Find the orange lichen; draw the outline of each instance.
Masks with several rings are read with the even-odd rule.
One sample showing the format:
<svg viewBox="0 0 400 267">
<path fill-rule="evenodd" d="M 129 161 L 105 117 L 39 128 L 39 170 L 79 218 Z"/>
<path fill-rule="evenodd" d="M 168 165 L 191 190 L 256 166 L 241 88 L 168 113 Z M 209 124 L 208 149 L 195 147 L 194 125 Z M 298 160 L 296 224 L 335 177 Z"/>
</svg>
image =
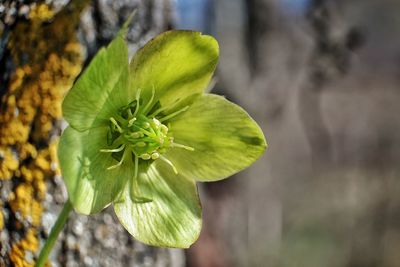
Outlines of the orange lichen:
<svg viewBox="0 0 400 267">
<path fill-rule="evenodd" d="M 53 132 L 57 122 L 61 117 L 61 102 L 65 93 L 71 86 L 74 80 L 81 70 L 82 62 L 81 47 L 76 37 L 76 28 L 79 22 L 80 14 L 87 2 L 72 0 L 68 7 L 55 14 L 48 5 L 42 3 L 33 6 L 29 15 L 29 21 L 19 21 L 15 26 L 9 38 L 8 48 L 16 68 L 10 79 L 7 92 L 1 100 L 0 121 L 0 179 L 14 179 L 16 186 L 9 195 L 8 203 L 13 217 L 17 219 L 15 223 L 15 229 L 21 233 L 25 233 L 20 240 L 14 240 L 8 255 L 10 266 L 33 266 L 33 262 L 27 261 L 26 252 L 36 253 L 38 249 L 38 233 L 41 227 L 41 219 L 43 208 L 41 204 L 45 197 L 47 188 L 46 181 L 59 173 L 56 155 L 56 148 L 57 140 L 54 140 Z M 3 217 L 0 211 L 0 226 L 4 224 Z"/>
</svg>

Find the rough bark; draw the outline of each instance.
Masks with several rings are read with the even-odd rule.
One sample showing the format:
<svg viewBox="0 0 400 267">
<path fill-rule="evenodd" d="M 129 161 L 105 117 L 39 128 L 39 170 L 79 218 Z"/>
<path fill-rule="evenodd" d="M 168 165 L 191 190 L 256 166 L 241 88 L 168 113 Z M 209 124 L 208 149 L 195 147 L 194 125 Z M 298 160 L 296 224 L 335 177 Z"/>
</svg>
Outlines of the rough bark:
<svg viewBox="0 0 400 267">
<path fill-rule="evenodd" d="M 153 36 L 170 27 L 172 20 L 171 1 L 151 0 L 109 1 L 105 0 L 85 1 L 72 0 L 68 2 L 54 0 L 50 1 L 5 1 L 0 4 L 0 67 L 0 94 L 1 98 L 0 117 L 0 266 L 33 266 L 39 250 L 50 230 L 67 196 L 57 165 L 56 153 L 57 139 L 61 131 L 61 101 L 84 65 L 88 63 L 99 48 L 111 40 L 127 17 L 135 8 L 138 12 L 127 35 L 131 54 Z M 182 251 L 148 247 L 135 241 L 123 228 L 116 219 L 111 208 L 93 216 L 72 215 L 59 239 L 50 259 L 54 266 L 184 266 L 184 258 Z"/>
</svg>

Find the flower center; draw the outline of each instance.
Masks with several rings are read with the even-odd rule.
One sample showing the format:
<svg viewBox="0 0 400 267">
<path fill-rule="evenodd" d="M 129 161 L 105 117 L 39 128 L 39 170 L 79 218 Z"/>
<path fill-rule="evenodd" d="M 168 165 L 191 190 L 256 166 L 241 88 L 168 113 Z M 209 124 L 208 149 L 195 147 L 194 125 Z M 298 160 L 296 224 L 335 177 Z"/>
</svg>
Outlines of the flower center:
<svg viewBox="0 0 400 267">
<path fill-rule="evenodd" d="M 139 115 L 120 122 L 113 118 L 110 118 L 110 125 L 109 136 L 112 138 L 108 140 L 112 143 L 117 140 L 122 143 L 120 147 L 125 146 L 123 149 L 129 148 L 133 154 L 143 160 L 154 160 L 159 158 L 161 154 L 164 154 L 173 142 L 173 137 L 168 136 L 168 127 L 161 123 L 158 119 L 154 118 L 150 119 L 143 115 Z"/>
<path fill-rule="evenodd" d="M 189 107 L 186 107 L 173 113 L 163 116 L 159 115 L 165 108 L 160 108 L 156 110 L 149 115 L 147 115 L 151 109 L 151 105 L 154 98 L 154 88 L 152 96 L 148 103 L 144 107 L 140 96 L 140 91 L 139 89 L 135 100 L 126 106 L 122 107 L 118 110 L 118 115 L 109 119 L 109 130 L 107 136 L 107 145 L 112 148 L 100 149 L 100 152 L 107 153 L 111 153 L 111 155 L 118 163 L 107 168 L 109 170 L 119 167 L 126 160 L 132 159 L 135 165 L 135 177 L 137 176 L 139 161 L 150 162 L 158 159 L 162 160 L 172 167 L 175 173 L 178 173 L 173 163 L 163 156 L 171 147 L 176 147 L 192 151 L 195 150 L 191 147 L 176 143 L 167 126 L 161 123 L 185 111 Z"/>
</svg>

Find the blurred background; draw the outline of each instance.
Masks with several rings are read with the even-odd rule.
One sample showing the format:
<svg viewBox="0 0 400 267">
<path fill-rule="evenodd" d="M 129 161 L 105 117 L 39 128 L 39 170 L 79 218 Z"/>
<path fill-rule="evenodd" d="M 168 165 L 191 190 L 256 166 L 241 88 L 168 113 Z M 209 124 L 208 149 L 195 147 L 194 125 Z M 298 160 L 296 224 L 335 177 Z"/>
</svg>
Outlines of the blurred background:
<svg viewBox="0 0 400 267">
<path fill-rule="evenodd" d="M 137 14 L 127 36 L 131 55 L 148 40 L 164 30 L 176 28 L 197 30 L 215 36 L 220 45 L 220 59 L 213 91 L 244 107 L 263 128 L 269 147 L 263 157 L 250 168 L 225 181 L 199 185 L 204 211 L 203 231 L 198 242 L 188 251 L 147 247 L 133 240 L 119 224 L 109 209 L 96 216 L 73 215 L 50 258 L 54 266 L 114 266 L 261 267 L 400 267 L 400 182 L 399 178 L 400 146 L 400 2 L 395 0 L 119 0 L 70 1 L 66 0 L 27 1 L 6 1 L 0 2 L 0 234 L 0 266 L 31 266 L 66 197 L 64 186 L 58 170 L 54 151 L 61 127 L 60 104 L 63 96 L 80 72 L 100 47 L 108 43 L 133 9 L 137 9 Z"/>
</svg>

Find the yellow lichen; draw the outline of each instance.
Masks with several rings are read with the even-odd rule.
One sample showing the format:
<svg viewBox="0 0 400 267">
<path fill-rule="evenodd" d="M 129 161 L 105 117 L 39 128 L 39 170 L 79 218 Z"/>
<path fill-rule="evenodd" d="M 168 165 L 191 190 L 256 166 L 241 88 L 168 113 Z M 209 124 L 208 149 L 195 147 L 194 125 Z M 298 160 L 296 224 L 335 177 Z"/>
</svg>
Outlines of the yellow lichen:
<svg viewBox="0 0 400 267">
<path fill-rule="evenodd" d="M 33 264 L 28 263 L 25 259 L 25 251 L 21 248 L 19 244 L 18 243 L 13 245 L 9 254 L 10 261 L 12 262 L 15 267 L 33 267 Z"/>
<path fill-rule="evenodd" d="M 29 14 L 29 18 L 32 20 L 38 20 L 43 21 L 51 19 L 54 15 L 54 11 L 50 9 L 50 8 L 48 5 L 44 4 L 39 4 L 33 6 Z"/>
<path fill-rule="evenodd" d="M 11 178 L 14 172 L 18 169 L 19 165 L 19 162 L 8 147 L 2 148 L 0 145 L 0 179 L 2 179 L 6 180 Z"/>
<path fill-rule="evenodd" d="M 59 173 L 56 155 L 57 140 L 53 140 L 53 133 L 55 124 L 61 117 L 61 101 L 81 69 L 82 64 L 81 47 L 76 37 L 76 28 L 79 22 L 80 14 L 87 1 L 72 0 L 68 7 L 55 14 L 48 5 L 42 3 L 33 6 L 29 15 L 29 21 L 18 21 L 11 34 L 7 46 L 11 55 L 15 69 L 10 78 L 7 93 L 1 98 L 0 123 L 0 179 L 13 179 L 17 185 L 9 195 L 8 203 L 15 220 L 15 229 L 25 234 L 11 245 L 11 249 L 7 255 L 12 266 L 33 266 L 33 262 L 26 261 L 26 251 L 36 253 L 38 246 L 38 233 L 41 227 L 41 219 L 43 208 L 41 204 L 45 197 L 47 188 L 46 181 Z M 4 224 L 2 213 L 0 213 L 0 226 Z"/>
<path fill-rule="evenodd" d="M 14 264 L 15 267 L 33 267 L 34 263 L 27 260 L 25 256 L 26 252 L 35 252 L 38 248 L 39 244 L 37 236 L 38 236 L 37 232 L 33 229 L 29 229 L 25 235 L 24 238 L 12 246 L 10 253 L 10 259 Z"/>
<path fill-rule="evenodd" d="M 0 229 L 1 231 L 4 227 L 4 219 L 3 214 L 4 213 L 0 212 Z M 1 205 L 0 208 L 2 208 Z"/>
<path fill-rule="evenodd" d="M 42 212 L 41 199 L 36 197 L 36 191 L 33 185 L 29 183 L 22 183 L 17 186 L 16 190 L 10 194 L 9 199 L 9 203 L 11 208 L 14 213 L 20 213 L 23 218 L 34 226 L 38 227 L 40 224 L 41 216 Z"/>
<path fill-rule="evenodd" d="M 39 242 L 38 241 L 36 237 L 37 235 L 36 231 L 30 229 L 25 236 L 25 240 L 24 238 L 21 242 L 21 245 L 24 249 L 29 251 L 34 252 L 37 250 Z"/>
</svg>

